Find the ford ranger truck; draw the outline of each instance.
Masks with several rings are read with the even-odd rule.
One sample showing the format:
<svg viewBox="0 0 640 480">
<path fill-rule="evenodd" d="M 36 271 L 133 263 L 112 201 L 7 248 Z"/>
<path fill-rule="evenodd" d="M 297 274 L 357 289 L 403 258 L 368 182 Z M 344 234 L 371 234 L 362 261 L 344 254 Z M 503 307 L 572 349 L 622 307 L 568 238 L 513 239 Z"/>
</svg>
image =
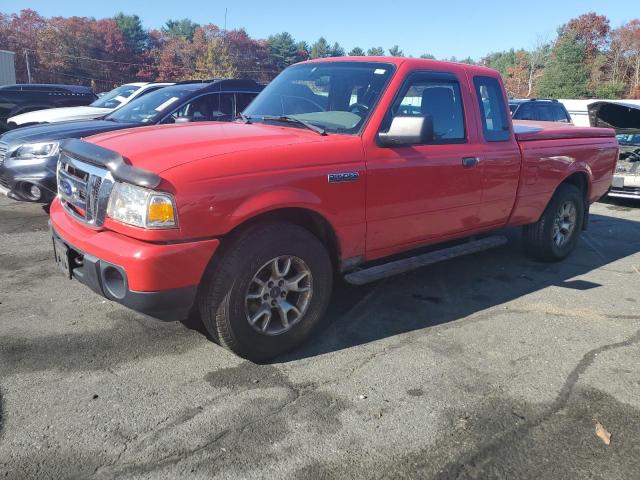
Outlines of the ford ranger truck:
<svg viewBox="0 0 640 480">
<path fill-rule="evenodd" d="M 319 325 L 329 302 L 335 277 L 342 274 L 350 283 L 361 284 L 437 261 L 499 245 L 505 238 L 487 233 L 508 226 L 523 226 L 526 251 L 542 261 L 560 261 L 573 250 L 588 219 L 589 205 L 608 192 L 619 149 L 613 130 L 553 123 L 523 122 L 513 127 L 501 78 L 496 71 L 483 67 L 418 59 L 378 57 L 346 58 L 308 61 L 287 68 L 263 90 L 235 122 L 163 125 L 118 131 L 63 143 L 57 170 L 59 193 L 49 213 L 55 259 L 68 278 L 77 280 L 108 299 L 148 315 L 171 320 L 184 319 L 193 309 L 216 341 L 249 360 L 264 361 L 298 346 Z M 409 253 L 419 247 L 447 242 L 447 247 L 420 254 Z"/>
</svg>

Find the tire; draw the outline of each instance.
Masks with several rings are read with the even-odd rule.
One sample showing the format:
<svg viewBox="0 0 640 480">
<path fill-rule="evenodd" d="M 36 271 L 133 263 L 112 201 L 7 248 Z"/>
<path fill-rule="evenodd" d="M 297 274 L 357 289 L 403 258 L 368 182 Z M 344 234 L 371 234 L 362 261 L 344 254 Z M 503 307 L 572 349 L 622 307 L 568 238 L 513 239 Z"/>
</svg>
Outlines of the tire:
<svg viewBox="0 0 640 480">
<path fill-rule="evenodd" d="M 324 245 L 312 234 L 304 228 L 288 223 L 263 223 L 250 226 L 227 238 L 212 261 L 203 280 L 199 294 L 199 310 L 205 327 L 215 340 L 241 357 L 257 362 L 265 361 L 291 350 L 308 338 L 320 322 L 329 303 L 333 284 L 333 270 L 330 258 Z M 287 273 L 281 277 L 274 273 L 274 259 L 278 259 L 276 268 L 284 272 L 287 266 L 287 259 L 291 259 Z M 273 286 L 269 286 L 270 279 L 278 279 Z M 296 309 L 287 310 L 287 305 L 294 305 Z M 296 285 L 290 281 L 301 277 Z M 249 319 L 254 318 L 259 318 L 252 324 Z M 271 309 L 270 320 L 266 312 Z M 249 299 L 248 295 L 261 297 Z M 289 324 L 285 325 L 283 314 Z M 305 271 L 310 273 L 303 277 Z"/>
<path fill-rule="evenodd" d="M 524 226 L 523 233 L 525 248 L 530 255 L 539 260 L 550 262 L 560 261 L 568 256 L 576 246 L 583 227 L 585 208 L 584 194 L 572 184 L 561 184 L 556 191 L 541 217 L 536 223 Z M 575 212 L 575 219 L 571 231 L 564 234 L 564 239 L 561 243 L 557 243 L 557 232 L 554 227 L 562 208 L 565 215 L 568 211 L 566 206 L 572 206 Z M 566 228 L 561 228 L 559 233 L 566 232 Z M 571 222 L 563 222 L 562 226 L 567 225 Z M 563 215 L 565 220 L 571 216 Z"/>
</svg>

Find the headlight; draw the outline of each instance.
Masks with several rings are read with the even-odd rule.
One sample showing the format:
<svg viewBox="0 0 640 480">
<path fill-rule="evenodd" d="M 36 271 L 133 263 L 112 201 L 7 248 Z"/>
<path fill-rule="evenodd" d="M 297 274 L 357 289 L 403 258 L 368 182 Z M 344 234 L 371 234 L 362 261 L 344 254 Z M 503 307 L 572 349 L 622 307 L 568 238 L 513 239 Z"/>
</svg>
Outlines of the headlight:
<svg viewBox="0 0 640 480">
<path fill-rule="evenodd" d="M 125 183 L 114 183 L 109 199 L 107 210 L 107 215 L 113 219 L 124 223 L 144 228 L 173 228 L 177 226 L 177 216 L 173 197 L 170 193 L 159 192 Z"/>
<path fill-rule="evenodd" d="M 14 158 L 19 159 L 30 159 L 47 157 L 57 153 L 58 147 L 58 142 L 46 142 L 42 143 L 37 143 L 25 144 L 16 149 L 13 155 Z"/>
</svg>

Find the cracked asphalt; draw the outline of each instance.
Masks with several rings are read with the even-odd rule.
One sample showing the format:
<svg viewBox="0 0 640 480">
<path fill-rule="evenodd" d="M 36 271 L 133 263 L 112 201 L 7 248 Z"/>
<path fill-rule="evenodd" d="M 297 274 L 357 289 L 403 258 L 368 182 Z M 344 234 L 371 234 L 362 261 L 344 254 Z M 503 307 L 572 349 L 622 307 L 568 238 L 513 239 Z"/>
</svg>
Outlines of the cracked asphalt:
<svg viewBox="0 0 640 480">
<path fill-rule="evenodd" d="M 171 323 L 158 322 L 103 300 L 78 283 L 62 279 L 52 264 L 46 215 L 39 206 L 16 203 L 2 197 L 0 209 L 0 478 L 19 479 L 328 478 L 532 478 L 640 479 L 640 203 L 599 203 L 593 207 L 590 227 L 574 254 L 560 264 L 542 264 L 523 256 L 518 230 L 506 231 L 510 241 L 506 247 L 430 267 L 364 287 L 337 286 L 324 329 L 300 349 L 267 365 L 249 364 L 209 341 L 197 318 Z M 597 420 L 613 435 L 608 447 L 594 434 Z"/>
</svg>

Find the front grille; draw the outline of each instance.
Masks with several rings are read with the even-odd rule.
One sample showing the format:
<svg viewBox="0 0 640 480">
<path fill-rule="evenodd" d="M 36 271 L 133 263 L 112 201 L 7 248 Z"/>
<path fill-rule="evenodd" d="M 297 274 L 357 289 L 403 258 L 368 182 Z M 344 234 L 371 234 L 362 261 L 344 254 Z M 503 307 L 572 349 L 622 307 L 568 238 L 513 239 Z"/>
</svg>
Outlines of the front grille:
<svg viewBox="0 0 640 480">
<path fill-rule="evenodd" d="M 8 144 L 5 142 L 0 142 L 0 167 L 3 164 L 7 153 L 8 148 Z"/>
<path fill-rule="evenodd" d="M 109 195 L 113 185 L 113 181 L 109 172 L 105 169 L 70 157 L 62 152 L 59 159 L 57 172 L 58 182 L 58 195 L 63 206 L 72 217 L 93 227 L 101 227 L 104 222 Z"/>
</svg>

